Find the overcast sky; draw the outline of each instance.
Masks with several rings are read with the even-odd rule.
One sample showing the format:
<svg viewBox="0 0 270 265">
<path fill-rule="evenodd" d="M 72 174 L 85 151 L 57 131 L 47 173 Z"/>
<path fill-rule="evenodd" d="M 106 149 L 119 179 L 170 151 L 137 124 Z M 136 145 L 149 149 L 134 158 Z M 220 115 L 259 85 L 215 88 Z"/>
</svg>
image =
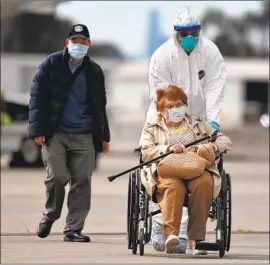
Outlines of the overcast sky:
<svg viewBox="0 0 270 265">
<path fill-rule="evenodd" d="M 215 7 L 223 10 L 231 16 L 240 16 L 244 11 L 260 11 L 260 1 L 133 1 L 72 1 L 58 5 L 57 9 L 58 15 L 62 17 L 68 17 L 76 23 L 82 23 L 87 25 L 90 31 L 91 37 L 93 42 L 105 41 L 109 41 L 115 44 L 127 55 L 140 54 L 144 52 L 145 48 L 148 15 L 150 10 L 155 9 L 160 10 L 162 30 L 168 36 L 172 34 L 174 18 L 177 12 L 186 5 L 191 5 L 194 10 L 201 16 L 208 7 Z"/>
</svg>

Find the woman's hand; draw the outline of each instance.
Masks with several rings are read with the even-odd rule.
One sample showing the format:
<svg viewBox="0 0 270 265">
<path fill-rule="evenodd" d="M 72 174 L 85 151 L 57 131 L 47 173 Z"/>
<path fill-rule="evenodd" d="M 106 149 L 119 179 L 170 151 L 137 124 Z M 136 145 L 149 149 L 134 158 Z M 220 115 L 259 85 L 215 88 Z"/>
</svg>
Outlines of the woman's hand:
<svg viewBox="0 0 270 265">
<path fill-rule="evenodd" d="M 186 149 L 184 145 L 182 144 L 176 144 L 174 145 L 169 147 L 169 151 L 173 151 L 173 153 L 185 153 L 186 151 Z"/>
</svg>

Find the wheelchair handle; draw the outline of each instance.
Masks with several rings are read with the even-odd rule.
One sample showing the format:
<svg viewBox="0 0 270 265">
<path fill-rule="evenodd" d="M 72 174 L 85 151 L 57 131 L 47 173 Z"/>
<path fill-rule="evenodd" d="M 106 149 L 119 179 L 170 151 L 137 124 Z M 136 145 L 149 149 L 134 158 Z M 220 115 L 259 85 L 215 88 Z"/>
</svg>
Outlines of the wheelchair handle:
<svg viewBox="0 0 270 265">
<path fill-rule="evenodd" d="M 171 152 L 166 152 L 166 153 L 159 156 L 146 162 L 140 164 L 134 167 L 120 173 L 116 175 L 110 176 L 108 177 L 108 181 L 111 182 L 117 178 L 125 174 L 137 169 L 154 162 L 169 155 L 173 153 L 173 151 L 169 151 Z M 206 136 L 202 138 L 185 145 L 185 148 L 187 148 L 191 146 L 201 142 L 207 140 L 210 142 L 215 142 L 217 137 L 218 131 L 216 131 L 210 136 Z"/>
</svg>

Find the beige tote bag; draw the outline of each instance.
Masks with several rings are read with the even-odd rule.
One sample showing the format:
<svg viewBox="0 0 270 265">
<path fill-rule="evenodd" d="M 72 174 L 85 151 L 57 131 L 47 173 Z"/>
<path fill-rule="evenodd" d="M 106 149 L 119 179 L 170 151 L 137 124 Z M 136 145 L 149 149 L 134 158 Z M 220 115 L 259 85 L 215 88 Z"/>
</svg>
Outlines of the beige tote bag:
<svg viewBox="0 0 270 265">
<path fill-rule="evenodd" d="M 205 168 L 211 165 L 215 160 L 215 155 L 213 147 L 209 145 L 205 144 L 201 149 L 200 147 L 198 154 L 190 151 L 185 153 L 175 154 L 171 154 L 164 158 L 158 165 L 157 172 L 158 170 L 158 175 L 166 177 L 177 177 L 185 180 L 189 180 L 199 176 L 204 172 Z"/>
</svg>

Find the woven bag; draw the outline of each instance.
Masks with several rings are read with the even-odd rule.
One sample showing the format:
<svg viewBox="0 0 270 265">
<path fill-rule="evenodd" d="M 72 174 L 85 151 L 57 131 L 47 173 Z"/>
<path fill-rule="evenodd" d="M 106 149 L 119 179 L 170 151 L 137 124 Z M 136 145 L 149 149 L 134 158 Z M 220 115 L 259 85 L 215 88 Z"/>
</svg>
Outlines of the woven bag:
<svg viewBox="0 0 270 265">
<path fill-rule="evenodd" d="M 171 154 L 169 155 L 159 162 L 157 170 L 158 170 L 158 175 L 165 177 L 177 177 L 185 180 L 189 180 L 199 176 L 204 172 L 206 164 L 206 160 L 195 153 L 193 152 L 185 152 L 187 153 Z"/>
</svg>

